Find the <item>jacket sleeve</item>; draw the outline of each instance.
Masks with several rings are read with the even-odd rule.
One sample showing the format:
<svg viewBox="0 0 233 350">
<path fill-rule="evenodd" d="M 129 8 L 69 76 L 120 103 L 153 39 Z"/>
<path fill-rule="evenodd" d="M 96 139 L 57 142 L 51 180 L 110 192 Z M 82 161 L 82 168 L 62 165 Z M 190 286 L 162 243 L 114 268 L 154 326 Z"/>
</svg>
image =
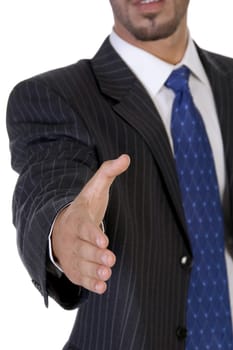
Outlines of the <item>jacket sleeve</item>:
<svg viewBox="0 0 233 350">
<path fill-rule="evenodd" d="M 52 297 L 63 307 L 69 309 L 77 307 L 88 295 L 87 291 L 71 283 L 64 275 L 58 274 L 54 266 L 50 264 L 48 256 L 48 237 L 53 221 L 59 210 L 74 199 L 88 180 L 98 168 L 98 162 L 94 144 L 82 119 L 57 92 L 36 78 L 32 78 L 17 85 L 12 92 L 9 98 L 7 112 L 7 126 L 10 142 L 10 147 L 12 158 L 12 167 L 19 175 L 13 198 L 13 222 L 17 231 L 17 243 L 20 256 L 29 273 L 34 284 L 44 296 L 45 304 L 48 305 L 48 294 Z"/>
</svg>

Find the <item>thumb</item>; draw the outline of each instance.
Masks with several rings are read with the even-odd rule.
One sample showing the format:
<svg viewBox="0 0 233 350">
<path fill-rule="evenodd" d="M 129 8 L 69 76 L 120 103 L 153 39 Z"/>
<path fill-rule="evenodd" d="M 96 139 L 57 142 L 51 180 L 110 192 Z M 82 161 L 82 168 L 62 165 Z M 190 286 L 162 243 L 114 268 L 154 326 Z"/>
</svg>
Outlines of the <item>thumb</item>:
<svg viewBox="0 0 233 350">
<path fill-rule="evenodd" d="M 104 162 L 97 171 L 94 176 L 93 176 L 85 187 L 85 190 L 89 192 L 89 191 L 94 195 L 99 197 L 101 194 L 106 193 L 117 176 L 121 174 L 127 170 L 130 164 L 130 158 L 128 155 L 124 154 L 119 157 L 113 160 L 109 160 Z"/>
<path fill-rule="evenodd" d="M 99 225 L 103 218 L 108 204 L 109 196 L 109 190 L 111 185 L 116 177 L 121 174 L 128 169 L 130 163 L 130 159 L 128 155 L 124 154 L 116 159 L 104 162 L 94 175 L 85 186 L 77 198 L 77 200 L 83 203 L 83 199 L 87 206 L 88 212 L 90 216 L 94 222 Z"/>
</svg>

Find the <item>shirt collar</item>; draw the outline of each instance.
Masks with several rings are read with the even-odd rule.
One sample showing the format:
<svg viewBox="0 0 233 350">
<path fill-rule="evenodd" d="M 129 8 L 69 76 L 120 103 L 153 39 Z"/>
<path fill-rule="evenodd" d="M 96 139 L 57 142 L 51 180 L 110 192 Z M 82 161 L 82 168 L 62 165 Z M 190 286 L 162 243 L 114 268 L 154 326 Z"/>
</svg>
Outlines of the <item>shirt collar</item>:
<svg viewBox="0 0 233 350">
<path fill-rule="evenodd" d="M 144 50 L 130 44 L 121 38 L 113 31 L 110 36 L 110 43 L 123 60 L 144 86 L 152 97 L 156 95 L 163 86 L 169 76 L 174 69 L 178 68 L 182 65 L 186 65 L 195 77 L 199 79 L 204 84 L 208 83 L 208 79 L 202 65 L 194 43 L 190 36 L 189 37 L 188 45 L 182 60 L 179 64 L 175 65 L 170 64 L 149 53 Z"/>
</svg>

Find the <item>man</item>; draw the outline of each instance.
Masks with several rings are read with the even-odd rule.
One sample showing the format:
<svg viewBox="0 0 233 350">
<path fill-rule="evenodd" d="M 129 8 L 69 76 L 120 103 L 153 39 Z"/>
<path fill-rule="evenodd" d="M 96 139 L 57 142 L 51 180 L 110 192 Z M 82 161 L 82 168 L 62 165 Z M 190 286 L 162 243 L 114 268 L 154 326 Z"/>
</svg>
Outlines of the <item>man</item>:
<svg viewBox="0 0 233 350">
<path fill-rule="evenodd" d="M 225 212 L 231 215 L 232 183 L 232 92 L 233 60 L 198 49 L 190 38 L 187 26 L 188 0 L 111 0 L 115 23 L 113 32 L 92 60 L 83 60 L 74 65 L 40 75 L 19 84 L 12 92 L 8 108 L 8 129 L 11 141 L 12 165 L 20 174 L 14 197 L 14 222 L 17 228 L 19 251 L 36 287 L 41 291 L 47 306 L 48 294 L 66 309 L 80 307 L 71 336 L 64 349 L 89 350 L 120 350 L 233 349 L 227 280 L 219 280 L 213 269 L 218 268 L 220 278 L 225 270 L 220 265 L 215 249 L 211 244 L 208 252 L 194 242 L 187 212 L 188 200 L 183 193 L 177 141 L 174 128 L 170 129 L 175 111 L 181 116 L 187 112 L 179 112 L 183 108 L 203 118 L 207 131 L 209 142 L 213 155 L 215 170 L 203 177 L 210 182 L 217 176 L 218 185 L 214 184 L 216 191 L 220 193 Z M 182 85 L 189 84 L 195 105 L 187 89 L 178 96 L 169 78 L 172 72 L 184 67 L 189 79 Z M 213 236 L 223 236 L 218 233 L 205 231 L 204 244 L 212 241 Z M 201 197 L 205 219 L 209 202 Z M 232 221 L 224 220 L 231 238 Z M 191 214 L 196 213 L 194 197 L 190 196 L 193 208 Z M 181 96 L 187 96 L 189 100 L 184 106 Z M 188 171 L 192 181 L 194 176 L 190 167 Z M 221 216 L 215 212 L 214 216 L 221 222 Z M 200 180 L 195 180 L 197 192 Z M 212 304 L 218 296 L 218 305 Z M 217 198 L 211 202 L 216 207 Z M 212 252 L 211 263 L 208 254 Z"/>
</svg>

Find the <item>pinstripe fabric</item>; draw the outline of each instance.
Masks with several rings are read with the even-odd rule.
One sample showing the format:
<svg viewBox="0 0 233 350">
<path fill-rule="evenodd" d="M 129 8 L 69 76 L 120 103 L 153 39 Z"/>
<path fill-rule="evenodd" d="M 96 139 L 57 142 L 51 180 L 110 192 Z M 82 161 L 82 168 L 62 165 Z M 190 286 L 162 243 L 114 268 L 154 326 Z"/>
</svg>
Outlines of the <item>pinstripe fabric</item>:
<svg viewBox="0 0 233 350">
<path fill-rule="evenodd" d="M 11 142 L 12 165 L 20 174 L 14 197 L 14 222 L 17 227 L 19 252 L 36 286 L 41 290 L 46 302 L 48 293 L 65 308 L 80 306 L 79 312 L 65 350 L 184 350 L 185 342 L 177 328 L 185 326 L 186 299 L 190 270 L 179 263 L 182 256 L 191 257 L 191 249 L 188 241 L 173 158 L 165 131 L 159 116 L 145 90 L 106 41 L 92 61 L 83 60 L 76 64 L 32 78 L 18 85 L 11 94 L 8 107 L 8 130 Z M 57 276 L 49 264 L 46 255 L 47 239 L 51 224 L 58 210 L 77 195 L 83 185 L 104 160 L 113 158 L 122 153 L 129 153 L 132 161 L 129 170 L 115 181 L 111 189 L 109 206 L 104 220 L 107 233 L 110 239 L 110 247 L 117 255 L 117 262 L 108 285 L 108 291 L 101 297 L 72 285 L 64 276 Z M 223 133 L 230 187 L 232 193 L 232 141 L 231 137 L 232 123 L 232 89 L 233 65 L 231 60 L 199 51 L 213 87 Z"/>
</svg>

